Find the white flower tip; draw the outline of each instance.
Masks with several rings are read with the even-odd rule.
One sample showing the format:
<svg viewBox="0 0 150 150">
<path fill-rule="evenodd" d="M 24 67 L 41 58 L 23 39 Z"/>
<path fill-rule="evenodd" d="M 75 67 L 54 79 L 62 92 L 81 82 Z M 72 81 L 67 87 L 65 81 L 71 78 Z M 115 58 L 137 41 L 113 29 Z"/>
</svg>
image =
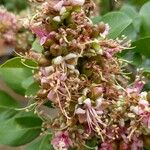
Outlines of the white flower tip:
<svg viewBox="0 0 150 150">
<path fill-rule="evenodd" d="M 84 102 L 87 106 L 91 106 L 91 101 L 88 97 Z"/>
<path fill-rule="evenodd" d="M 139 107 L 137 106 L 131 106 L 130 108 L 130 112 L 131 111 L 138 115 L 139 113 Z"/>
<path fill-rule="evenodd" d="M 64 7 L 62 7 L 60 11 L 60 15 L 61 15 L 66 12 L 66 8 Z"/>
<path fill-rule="evenodd" d="M 52 66 L 48 66 L 50 67 L 45 67 L 45 70 L 47 74 L 51 72 L 54 72 L 54 67 Z"/>
<path fill-rule="evenodd" d="M 59 56 L 54 59 L 53 60 L 53 64 L 58 65 L 60 65 L 63 61 L 63 57 L 61 56 Z"/>
<path fill-rule="evenodd" d="M 69 54 L 65 56 L 65 60 L 73 59 L 78 57 L 76 54 L 72 53 Z"/>
<path fill-rule="evenodd" d="M 57 22 L 61 22 L 61 20 L 60 16 L 57 16 L 52 19 Z"/>
</svg>

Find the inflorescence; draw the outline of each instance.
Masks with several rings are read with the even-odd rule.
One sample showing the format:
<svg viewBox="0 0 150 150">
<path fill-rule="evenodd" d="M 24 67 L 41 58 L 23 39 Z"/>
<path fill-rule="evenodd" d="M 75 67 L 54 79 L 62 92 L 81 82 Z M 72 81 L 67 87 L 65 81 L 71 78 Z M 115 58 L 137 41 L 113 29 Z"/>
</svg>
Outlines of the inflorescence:
<svg viewBox="0 0 150 150">
<path fill-rule="evenodd" d="M 53 134 L 52 144 L 55 150 L 66 150 L 72 148 L 80 150 L 88 148 L 102 150 L 112 150 L 120 147 L 124 150 L 137 150 L 143 148 L 143 135 L 148 135 L 150 127 L 150 112 L 149 101 L 147 92 L 142 92 L 144 82 L 141 75 L 137 74 L 135 81 L 131 83 L 125 69 L 126 63 L 115 55 L 118 53 L 130 47 L 130 43 L 124 38 L 112 40 L 107 38 L 110 29 L 109 25 L 102 22 L 96 25 L 92 23 L 90 17 L 95 8 L 95 6 L 92 0 L 58 0 L 56 1 L 39 1 L 38 9 L 30 21 L 30 28 L 39 40 L 44 49 L 42 53 L 38 53 L 31 50 L 27 55 L 27 57 L 37 61 L 39 65 L 39 69 L 34 76 L 35 80 L 39 82 L 40 88 L 36 96 L 37 107 L 42 106 L 49 101 L 58 113 L 54 118 L 48 111 L 46 115 L 52 117 L 44 117 L 45 121 L 44 127 L 47 128 L 47 131 L 51 130 Z M 90 141 L 94 142 L 93 146 L 89 146 Z"/>
</svg>

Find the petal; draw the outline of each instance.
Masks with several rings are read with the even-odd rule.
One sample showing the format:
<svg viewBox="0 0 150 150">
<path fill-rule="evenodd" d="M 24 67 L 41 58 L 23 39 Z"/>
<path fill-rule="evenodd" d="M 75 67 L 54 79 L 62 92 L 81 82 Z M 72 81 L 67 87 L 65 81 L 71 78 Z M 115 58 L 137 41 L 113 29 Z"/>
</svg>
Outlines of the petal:
<svg viewBox="0 0 150 150">
<path fill-rule="evenodd" d="M 40 39 L 40 45 L 42 45 L 46 42 L 47 38 L 48 37 L 44 36 Z"/>
<path fill-rule="evenodd" d="M 74 112 L 77 114 L 85 114 L 85 110 L 84 110 L 80 108 L 79 108 Z"/>
<path fill-rule="evenodd" d="M 57 11 L 60 11 L 63 6 L 64 1 L 62 0 L 56 4 L 53 8 Z"/>
<path fill-rule="evenodd" d="M 52 89 L 48 94 L 47 97 L 48 99 L 54 101 L 55 97 L 56 99 L 55 93 Z"/>
</svg>

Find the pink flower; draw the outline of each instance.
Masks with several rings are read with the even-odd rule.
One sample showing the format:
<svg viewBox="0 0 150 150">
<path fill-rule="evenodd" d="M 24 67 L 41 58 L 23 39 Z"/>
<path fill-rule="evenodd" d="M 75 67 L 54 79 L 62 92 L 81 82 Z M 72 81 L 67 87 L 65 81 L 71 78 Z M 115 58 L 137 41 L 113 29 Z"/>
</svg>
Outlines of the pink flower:
<svg viewBox="0 0 150 150">
<path fill-rule="evenodd" d="M 128 88 L 127 89 L 127 93 L 130 94 L 135 93 L 140 94 L 140 93 L 142 90 L 144 86 L 144 82 L 139 80 L 135 81 L 135 82 L 132 87 Z"/>
<path fill-rule="evenodd" d="M 88 97 L 84 102 L 85 105 L 85 109 L 79 108 L 74 112 L 79 116 L 79 119 L 80 123 L 87 122 L 89 129 L 90 133 L 93 129 L 93 131 L 97 132 L 97 127 L 98 129 L 100 125 L 106 126 L 102 121 L 99 116 L 100 115 L 104 114 L 103 113 L 103 111 L 99 110 L 95 110 L 97 109 L 93 107 L 91 103 L 91 101 Z"/>
<path fill-rule="evenodd" d="M 134 84 L 133 88 L 139 93 L 141 92 L 144 86 L 144 82 L 143 81 L 137 80 Z"/>
<path fill-rule="evenodd" d="M 77 5 L 82 6 L 85 2 L 85 0 L 70 0 L 70 1 L 73 5 Z"/>
<path fill-rule="evenodd" d="M 51 142 L 55 150 L 66 150 L 70 147 L 72 146 L 72 142 L 67 131 L 61 131 L 63 132 L 58 132 L 53 139 L 52 142 Z"/>
<path fill-rule="evenodd" d="M 64 3 L 64 0 L 59 1 L 56 5 L 55 4 L 53 8 L 57 11 L 61 11 L 62 8 Z"/>
<path fill-rule="evenodd" d="M 150 129 L 150 112 L 146 112 L 146 110 L 144 113 L 140 115 L 142 119 L 141 118 L 142 123 L 146 128 Z"/>
<path fill-rule="evenodd" d="M 44 27 L 37 26 L 35 27 L 31 27 L 32 32 L 35 34 L 36 34 L 36 35 L 40 40 L 40 44 L 43 45 L 49 38 L 53 38 L 55 33 L 56 32 L 49 32 L 44 29 Z"/>
<path fill-rule="evenodd" d="M 98 150 L 113 150 L 113 148 L 112 143 L 109 143 L 105 142 L 101 144 L 101 148 Z"/>
<path fill-rule="evenodd" d="M 43 45 L 46 41 L 48 36 L 48 32 L 46 30 L 45 31 L 43 27 L 37 27 L 39 26 L 35 27 L 31 27 L 32 32 L 36 34 L 36 35 L 40 40 L 40 44 Z"/>
<path fill-rule="evenodd" d="M 134 135 L 133 139 L 133 143 L 131 145 L 131 150 L 138 150 L 143 148 L 143 142 L 140 138 L 135 135 Z"/>
<path fill-rule="evenodd" d="M 51 89 L 47 96 L 48 99 L 52 101 L 55 101 L 57 97 L 55 92 L 52 90 Z"/>
</svg>

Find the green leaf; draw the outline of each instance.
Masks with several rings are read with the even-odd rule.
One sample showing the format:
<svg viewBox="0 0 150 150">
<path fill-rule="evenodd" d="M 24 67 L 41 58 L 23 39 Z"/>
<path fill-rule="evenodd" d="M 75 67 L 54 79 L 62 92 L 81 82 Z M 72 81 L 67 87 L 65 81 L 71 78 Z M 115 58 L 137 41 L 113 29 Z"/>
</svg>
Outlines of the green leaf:
<svg viewBox="0 0 150 150">
<path fill-rule="evenodd" d="M 145 57 L 144 56 L 142 63 L 140 67 L 143 68 L 143 72 L 148 73 L 150 73 L 150 59 L 149 59 Z"/>
<path fill-rule="evenodd" d="M 146 57 L 150 57 L 150 37 L 145 37 L 147 38 L 143 38 L 136 41 L 132 43 L 132 46 L 136 48 L 132 49 L 136 52 L 140 53 L 146 56 Z"/>
<path fill-rule="evenodd" d="M 144 4 L 140 11 L 140 15 L 142 18 L 141 34 L 143 36 L 149 36 L 150 34 L 150 10 L 149 12 L 150 8 L 150 2 L 146 2 L 148 3 Z"/>
<path fill-rule="evenodd" d="M 126 36 L 127 38 L 128 39 L 133 41 L 137 40 L 137 31 L 135 29 L 133 24 L 130 24 L 121 34 Z"/>
<path fill-rule="evenodd" d="M 39 135 L 41 131 L 41 126 L 42 122 L 41 119 L 37 118 L 33 112 L 25 113 L 27 112 L 18 111 L 15 109 L 19 107 L 17 102 L 10 96 L 4 92 L 2 91 L 0 91 L 0 136 L 0 144 L 5 145 L 15 146 L 19 146 L 30 142 L 39 136 Z"/>
<path fill-rule="evenodd" d="M 13 58 L 7 61 L 3 64 L 0 66 L 0 68 L 32 68 L 32 69 L 36 68 L 38 64 L 34 61 L 30 59 L 24 59 L 20 57 L 17 57 Z"/>
<path fill-rule="evenodd" d="M 18 105 L 18 104 L 13 98 L 3 91 L 0 91 L 0 106 L 9 107 L 17 107 Z"/>
<path fill-rule="evenodd" d="M 14 110 L 17 106 L 18 108 L 18 104 L 13 98 L 3 91 L 0 91 L 0 122 L 4 121 L 5 120 L 13 117 L 13 116 L 18 112 Z"/>
<path fill-rule="evenodd" d="M 27 90 L 29 87 L 29 86 L 33 84 L 34 82 L 33 76 L 31 76 L 27 78 L 22 82 L 22 87 Z"/>
<path fill-rule="evenodd" d="M 33 42 L 32 46 L 32 50 L 37 52 L 42 53 L 43 49 L 44 49 L 42 45 L 41 46 L 38 38 Z"/>
<path fill-rule="evenodd" d="M 141 18 L 135 7 L 131 5 L 126 4 L 124 5 L 123 6 L 120 11 L 124 13 L 129 16 L 132 20 L 132 28 L 133 26 L 132 30 L 129 31 L 127 35 L 127 36 L 133 34 L 134 32 L 134 34 L 140 31 L 141 22 Z"/>
<path fill-rule="evenodd" d="M 121 12 L 111 12 L 107 14 L 102 17 L 101 21 L 102 21 L 109 24 L 111 29 L 110 30 L 108 37 L 110 38 L 114 38 L 113 39 L 118 37 L 128 26 L 132 24 L 132 19 L 130 18 L 125 14 Z"/>
<path fill-rule="evenodd" d="M 35 61 L 28 59 L 23 59 L 19 57 L 15 57 L 15 58 L 9 60 L 0 66 L 0 76 L 14 91 L 20 94 L 24 94 L 25 92 L 25 88 L 29 86 L 31 84 L 29 83 L 21 83 L 30 77 L 32 76 L 32 70 L 36 69 L 37 67 L 37 63 Z"/>
<path fill-rule="evenodd" d="M 17 114 L 17 111 L 10 107 L 8 107 L 0 106 L 0 122 L 6 121 L 7 120 L 13 117 Z"/>
<path fill-rule="evenodd" d="M 18 146 L 26 144 L 32 141 L 39 136 L 39 135 L 41 131 L 41 126 L 42 122 L 39 118 L 35 117 L 31 117 L 27 116 L 28 117 L 23 116 L 25 117 L 14 117 L 8 120 L 1 122 L 0 123 L 0 144 L 5 145 L 14 146 Z"/>
<path fill-rule="evenodd" d="M 96 24 L 100 23 L 102 18 L 101 16 L 95 16 L 97 17 L 93 17 L 92 20 L 93 23 Z"/>
<path fill-rule="evenodd" d="M 6 83 L 7 84 L 16 92 L 20 94 L 24 95 L 24 94 L 26 90 L 22 85 L 22 82 L 26 79 L 32 75 L 32 70 L 27 68 L 0 68 L 0 76 Z"/>
<path fill-rule="evenodd" d="M 123 12 L 131 18 L 134 19 L 138 16 L 138 14 L 135 7 L 131 5 L 127 4 L 126 4 L 122 6 L 121 11 Z"/>
<path fill-rule="evenodd" d="M 137 67 L 139 67 L 142 63 L 143 59 L 142 61 L 142 57 L 140 53 L 137 53 L 132 50 L 131 50 L 127 52 L 126 52 L 123 57 L 124 59 L 129 61 L 130 63 L 131 64 Z"/>
<path fill-rule="evenodd" d="M 50 143 L 51 137 L 51 135 L 47 135 L 43 136 L 37 139 L 28 146 L 26 150 L 53 150 L 53 149 Z"/>
<path fill-rule="evenodd" d="M 35 82 L 34 83 L 30 85 L 26 91 L 25 95 L 28 96 L 35 96 L 39 90 L 40 88 L 40 87 L 39 83 Z"/>
</svg>

